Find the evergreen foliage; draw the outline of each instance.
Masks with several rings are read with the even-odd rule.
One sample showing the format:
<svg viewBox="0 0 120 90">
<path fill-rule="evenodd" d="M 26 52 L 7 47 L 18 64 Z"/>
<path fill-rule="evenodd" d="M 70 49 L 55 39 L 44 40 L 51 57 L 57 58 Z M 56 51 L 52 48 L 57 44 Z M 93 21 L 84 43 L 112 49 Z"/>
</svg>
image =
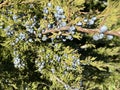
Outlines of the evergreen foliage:
<svg viewBox="0 0 120 90">
<path fill-rule="evenodd" d="M 120 34 L 120 0 L 0 0 L 0 69 L 0 90 L 119 90 L 120 88 Z"/>
</svg>

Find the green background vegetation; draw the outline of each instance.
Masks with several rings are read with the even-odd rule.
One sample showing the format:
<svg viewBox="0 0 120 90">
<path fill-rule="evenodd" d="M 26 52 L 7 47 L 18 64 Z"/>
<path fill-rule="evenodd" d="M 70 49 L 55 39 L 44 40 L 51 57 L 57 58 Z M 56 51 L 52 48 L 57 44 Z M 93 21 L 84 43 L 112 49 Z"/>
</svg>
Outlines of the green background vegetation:
<svg viewBox="0 0 120 90">
<path fill-rule="evenodd" d="M 72 41 L 68 40 L 65 42 L 55 39 L 53 44 L 49 39 L 44 42 L 38 38 L 32 39 L 35 41 L 26 43 L 24 40 L 20 41 L 13 46 L 11 44 L 19 34 L 21 32 L 26 33 L 25 29 L 22 25 L 26 23 L 26 22 L 31 23 L 30 18 L 36 15 L 37 17 L 37 21 L 43 28 L 46 22 L 42 19 L 44 15 L 42 11 L 44 7 L 46 7 L 49 0 L 0 0 L 1 4 L 4 2 L 7 2 L 7 4 L 2 6 L 0 10 L 0 25 L 4 27 L 0 29 L 0 90 L 66 90 L 64 85 L 68 85 L 74 90 L 78 87 L 78 90 L 120 90 L 120 38 L 115 35 L 113 40 L 108 40 L 104 39 L 96 41 L 95 42 L 90 34 L 77 32 L 74 36 L 74 38 Z M 80 20 L 81 21 L 85 17 L 89 18 L 95 15 L 98 19 L 93 27 L 89 27 L 92 29 L 98 28 L 102 25 L 107 25 L 110 30 L 120 30 L 120 0 L 107 0 L 109 1 L 103 0 L 51 0 L 53 7 L 57 6 L 61 6 L 65 12 L 66 17 L 65 21 L 68 21 L 68 24 L 74 24 Z M 25 64 L 25 66 L 21 68 L 15 68 L 13 63 L 15 56 L 13 53 L 16 49 L 18 54 L 19 54 L 21 59 Z M 5 31 L 3 29 L 8 26 L 12 27 L 11 31 L 14 30 L 16 35 L 10 37 L 6 35 Z M 74 60 L 80 60 L 80 65 L 78 64 L 74 70 L 74 68 L 66 70 L 67 67 L 71 67 Z M 12 15 L 25 15 L 21 18 L 19 18 L 17 22 L 12 19 Z M 41 62 L 45 62 L 45 66 L 41 70 L 37 69 L 41 66 L 37 65 Z M 60 63 L 56 61 L 55 55 L 59 55 L 61 59 Z M 51 14 L 45 16 L 49 17 L 49 21 L 54 22 L 54 18 L 51 18 Z M 51 37 L 54 38 L 58 33 L 54 33 Z M 50 9 L 51 13 L 54 12 L 54 8 Z M 37 31 L 38 27 L 37 25 L 34 29 Z M 53 68 L 56 72 L 52 72 Z M 8 12 L 13 12 L 9 15 Z M 36 36 L 30 36 L 34 38 Z M 32 8 L 29 6 L 32 5 Z M 49 55 L 48 57 L 45 55 Z M 3 24 L 4 21 L 4 26 Z"/>
</svg>

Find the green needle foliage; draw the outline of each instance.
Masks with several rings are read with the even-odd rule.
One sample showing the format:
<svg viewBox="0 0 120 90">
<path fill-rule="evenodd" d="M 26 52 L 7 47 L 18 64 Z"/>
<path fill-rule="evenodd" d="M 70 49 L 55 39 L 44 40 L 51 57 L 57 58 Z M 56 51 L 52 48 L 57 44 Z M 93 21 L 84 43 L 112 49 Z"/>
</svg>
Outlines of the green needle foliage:
<svg viewBox="0 0 120 90">
<path fill-rule="evenodd" d="M 0 0 L 0 90 L 119 90 L 120 88 L 120 36 L 120 1 L 118 0 Z M 103 30 L 99 31 L 102 26 Z"/>
</svg>

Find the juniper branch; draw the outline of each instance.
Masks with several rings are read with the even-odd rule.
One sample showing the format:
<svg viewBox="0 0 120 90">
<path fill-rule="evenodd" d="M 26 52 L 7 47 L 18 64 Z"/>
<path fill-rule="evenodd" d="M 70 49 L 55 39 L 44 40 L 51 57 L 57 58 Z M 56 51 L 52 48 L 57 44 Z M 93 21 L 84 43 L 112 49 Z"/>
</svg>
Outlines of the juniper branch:
<svg viewBox="0 0 120 90">
<path fill-rule="evenodd" d="M 63 85 L 66 86 L 66 85 L 69 86 L 69 90 L 74 90 L 72 88 L 60 79 L 56 76 L 54 74 L 55 79 Z"/>
<path fill-rule="evenodd" d="M 16 4 L 16 3 L 11 2 L 8 0 L 5 1 L 1 3 L 0 4 L 0 8 L 2 8 L 6 6 L 10 6 Z M 26 1 L 20 2 L 17 4 L 34 4 L 35 2 L 34 0 L 30 1 Z M 37 3 L 37 0 L 36 2 Z"/>
<path fill-rule="evenodd" d="M 4 6 L 8 5 L 8 0 L 5 0 L 7 1 L 2 1 L 4 2 L 0 3 L 0 8 L 4 7 Z"/>
<path fill-rule="evenodd" d="M 99 33 L 101 31 L 98 29 L 90 29 L 84 28 L 77 26 L 76 25 L 76 30 L 79 32 L 84 32 L 85 33 L 92 34 Z M 65 31 L 69 30 L 70 26 L 64 26 L 66 27 L 62 27 L 58 29 L 57 28 L 48 30 L 48 28 L 46 31 L 41 34 L 44 34 L 53 33 L 61 31 Z M 107 31 L 103 34 L 108 35 L 112 35 L 120 37 L 120 31 Z"/>
</svg>

